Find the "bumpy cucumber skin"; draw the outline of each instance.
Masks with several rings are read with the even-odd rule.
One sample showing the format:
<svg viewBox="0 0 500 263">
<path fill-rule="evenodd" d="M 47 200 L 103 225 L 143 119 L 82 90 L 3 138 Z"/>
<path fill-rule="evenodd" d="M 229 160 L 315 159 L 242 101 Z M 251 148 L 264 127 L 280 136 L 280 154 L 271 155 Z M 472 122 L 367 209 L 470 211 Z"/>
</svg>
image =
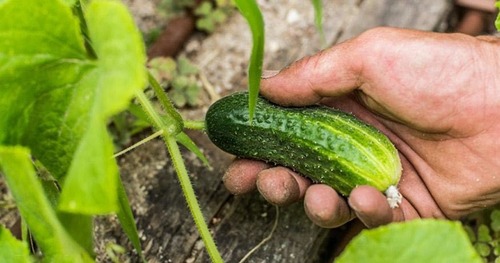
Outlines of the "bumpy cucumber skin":
<svg viewBox="0 0 500 263">
<path fill-rule="evenodd" d="M 360 185 L 370 185 L 382 191 L 386 191 L 390 186 L 396 186 L 401 176 L 401 163 L 396 149 L 386 136 L 373 127 L 344 112 L 321 106 L 302 107 L 298 108 L 278 106 L 260 97 L 257 102 L 255 114 L 252 124 L 249 123 L 248 102 L 248 93 L 243 92 L 233 94 L 223 98 L 213 104 L 206 113 L 206 131 L 211 141 L 222 150 L 240 157 L 258 159 L 288 167 L 308 177 L 314 181 L 329 185 L 343 195 L 349 195 L 352 189 Z"/>
</svg>

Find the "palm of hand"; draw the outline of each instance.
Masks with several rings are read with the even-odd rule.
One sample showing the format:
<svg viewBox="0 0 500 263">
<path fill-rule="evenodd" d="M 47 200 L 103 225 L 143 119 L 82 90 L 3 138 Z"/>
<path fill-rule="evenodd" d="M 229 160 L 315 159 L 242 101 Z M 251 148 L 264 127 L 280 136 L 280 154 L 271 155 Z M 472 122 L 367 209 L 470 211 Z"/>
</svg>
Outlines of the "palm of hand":
<svg viewBox="0 0 500 263">
<path fill-rule="evenodd" d="M 393 44 L 389 53 L 387 49 L 371 50 L 370 54 L 378 54 L 364 61 L 378 65 L 364 65 L 363 78 L 357 94 L 362 104 L 378 115 L 368 117 L 369 112 L 358 107 L 359 115 L 367 117 L 386 133 L 396 145 L 401 153 L 404 173 L 399 186 L 405 200 L 399 209 L 393 211 L 393 220 L 401 220 L 419 217 L 437 217 L 458 218 L 473 211 L 495 204 L 500 197 L 500 188 L 498 174 L 500 163 L 494 150 L 499 149 L 500 126 L 497 122 L 500 118 L 498 95 L 494 94 L 496 86 L 483 80 L 493 81 L 496 73 L 482 69 L 475 59 L 477 51 L 468 46 L 462 46 L 455 38 L 445 39 L 432 39 L 423 37 L 410 43 L 419 47 L 413 50 L 407 45 L 408 41 L 389 39 L 380 40 L 400 44 Z M 441 45 L 447 45 L 454 48 L 438 49 Z M 496 142 L 497 147 L 492 146 Z"/>
<path fill-rule="evenodd" d="M 497 40 L 474 38 L 463 35 L 433 33 L 394 29 L 375 29 L 318 54 L 295 63 L 274 77 L 263 80 L 261 92 L 274 102 L 285 105 L 307 105 L 319 102 L 351 112 L 380 129 L 393 141 L 400 152 L 403 172 L 399 187 L 404 199 L 399 209 L 390 209 L 382 193 L 370 187 L 359 187 L 353 190 L 347 202 L 326 186 L 312 185 L 283 167 L 271 168 L 257 163 L 239 163 L 225 175 L 226 186 L 232 191 L 242 193 L 257 185 L 260 191 L 266 198 L 286 203 L 304 197 L 305 211 L 314 222 L 324 227 L 334 227 L 342 224 L 356 216 L 369 227 L 387 223 L 421 217 L 456 218 L 496 203 L 500 200 L 500 160 L 498 156 L 500 148 L 500 94 L 498 90 L 500 80 L 496 75 L 500 69 Z"/>
</svg>

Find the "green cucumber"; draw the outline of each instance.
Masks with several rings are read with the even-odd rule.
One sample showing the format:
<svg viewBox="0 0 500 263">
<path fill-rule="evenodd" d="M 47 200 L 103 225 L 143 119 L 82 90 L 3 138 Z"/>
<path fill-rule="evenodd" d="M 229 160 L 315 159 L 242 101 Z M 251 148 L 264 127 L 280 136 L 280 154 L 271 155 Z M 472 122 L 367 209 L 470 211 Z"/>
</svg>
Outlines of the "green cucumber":
<svg viewBox="0 0 500 263">
<path fill-rule="evenodd" d="M 221 149 L 227 152 L 240 157 L 257 159 L 288 167 L 316 182 L 327 184 L 346 197 L 358 185 L 370 185 L 385 193 L 391 207 L 397 207 L 401 201 L 401 197 L 396 187 L 401 175 L 401 164 L 397 150 L 388 138 L 375 128 L 361 121 L 352 115 L 338 110 L 322 106 L 296 107 L 283 107 L 272 103 L 261 97 L 257 100 L 255 115 L 252 123 L 249 122 L 248 101 L 248 93 L 242 92 L 233 94 L 223 98 L 212 104 L 208 110 L 205 118 L 207 135 L 212 142 Z"/>
</svg>

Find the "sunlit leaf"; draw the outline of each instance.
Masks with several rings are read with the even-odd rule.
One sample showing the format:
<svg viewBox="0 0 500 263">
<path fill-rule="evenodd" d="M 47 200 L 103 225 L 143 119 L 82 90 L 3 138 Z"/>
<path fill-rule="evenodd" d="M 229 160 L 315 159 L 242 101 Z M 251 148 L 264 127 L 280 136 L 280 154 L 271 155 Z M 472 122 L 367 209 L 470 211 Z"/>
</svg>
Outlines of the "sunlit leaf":
<svg viewBox="0 0 500 263">
<path fill-rule="evenodd" d="M 126 109 L 135 94 L 146 86 L 145 53 L 141 36 L 125 6 L 117 1 L 92 1 L 86 11 L 86 19 L 93 47 L 98 57 L 95 70 L 95 75 L 88 75 L 94 80 L 89 82 L 82 81 L 82 85 L 88 85 L 94 87 L 95 93 L 90 111 L 88 129 L 83 136 L 77 148 L 62 190 L 60 208 L 66 211 L 94 214 L 114 212 L 118 211 L 118 199 L 117 195 L 118 179 L 118 167 L 115 161 L 110 158 L 114 150 L 111 138 L 108 133 L 106 127 L 108 119 L 115 114 Z M 101 26 L 105 23 L 106 27 Z"/>
<path fill-rule="evenodd" d="M 58 201 L 58 208 L 75 214 L 60 212 L 58 226 L 63 225 L 66 231 L 62 236 L 48 228 L 48 235 L 37 238 L 56 245 L 73 238 L 88 251 L 92 251 L 92 215 L 118 212 L 121 206 L 118 194 L 118 171 L 116 161 L 112 158 L 113 148 L 106 126 L 111 116 L 125 109 L 136 92 L 144 88 L 146 83 L 145 54 L 141 36 L 125 6 L 119 1 L 108 0 L 79 1 L 84 7 L 73 8 L 70 4 L 77 1 L 45 0 L 5 0 L 0 3 L 0 39 L 0 109 L 7 109 L 0 116 L 0 145 L 22 145 L 30 148 L 35 159 L 42 164 L 62 186 L 62 194 L 58 199 L 54 198 L 54 191 L 45 191 L 54 203 Z M 53 219 L 38 216 L 36 210 L 28 209 L 24 212 L 28 218 L 34 217 L 39 219 L 28 221 L 29 229 L 54 223 Z M 26 200 L 39 200 L 30 191 L 22 191 L 15 199 L 22 207 Z"/>
<path fill-rule="evenodd" d="M 93 217 L 88 215 L 59 212 L 57 214 L 58 218 L 62 225 L 65 229 L 69 236 L 76 242 L 90 255 L 94 255 L 94 241 L 93 236 L 94 230 Z"/>
<path fill-rule="evenodd" d="M 449 221 L 427 219 L 429 220 L 416 220 L 404 223 L 396 223 L 369 230 L 365 230 L 353 239 L 342 254 L 336 259 L 336 263 L 359 263 L 363 262 L 378 263 L 385 263 L 389 262 L 394 263 L 419 263 L 423 262 L 428 263 L 458 262 L 477 263 L 483 262 L 475 251 L 460 223 Z"/>
<path fill-rule="evenodd" d="M 8 186 L 17 203 L 17 206 L 22 217 L 28 224 L 37 244 L 43 252 L 47 262 L 92 262 L 92 259 L 86 251 L 74 241 L 61 224 L 50 202 L 46 197 L 31 162 L 31 156 L 27 148 L 15 146 L 0 146 L 0 168 L 4 175 Z"/>
<path fill-rule="evenodd" d="M 100 214 L 118 211 L 116 191 L 117 181 L 117 164 L 112 158 L 113 146 L 106 128 L 108 118 L 125 109 L 137 90 L 144 88 L 146 81 L 144 65 L 145 59 L 144 49 L 140 34 L 126 8 L 119 1 L 92 1 L 85 9 L 88 28 L 93 49 L 96 53 L 97 59 L 87 53 L 81 33 L 79 20 L 73 13 L 71 7 L 57 0 L 9 0 L 0 5 L 0 37 L 0 107 L 9 110 L 0 116 L 0 137 L 0 144 L 14 145 L 18 144 L 28 146 L 36 158 L 59 180 L 64 181 L 59 208 L 69 211 L 88 214 Z"/>
<path fill-rule="evenodd" d="M 20 262 L 24 263 L 33 262 L 29 254 L 29 250 L 26 243 L 18 240 L 14 237 L 12 235 L 9 230 L 4 227 L 5 226 L 0 225 L 0 253 L 2 261 L 7 262 Z"/>
</svg>

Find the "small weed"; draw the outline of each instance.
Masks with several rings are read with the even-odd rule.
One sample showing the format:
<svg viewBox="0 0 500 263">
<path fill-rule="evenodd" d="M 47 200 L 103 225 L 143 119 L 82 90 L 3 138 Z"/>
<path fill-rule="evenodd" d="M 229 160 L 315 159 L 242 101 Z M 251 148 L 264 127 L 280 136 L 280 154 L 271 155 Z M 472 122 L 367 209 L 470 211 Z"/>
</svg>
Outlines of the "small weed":
<svg viewBox="0 0 500 263">
<path fill-rule="evenodd" d="M 185 57 L 181 56 L 176 60 L 170 57 L 160 57 L 152 59 L 148 64 L 149 70 L 154 77 L 167 92 L 169 98 L 175 106 L 179 108 L 188 107 L 194 107 L 198 106 L 200 102 L 199 97 L 202 87 L 197 80 L 197 76 L 199 69 Z M 126 111 L 112 117 L 111 122 L 109 127 L 112 135 L 116 150 L 118 151 L 129 145 L 133 136 L 151 127 L 148 117 L 137 103 L 131 103 Z M 164 114 L 163 110 L 159 102 L 154 99 L 154 92 L 150 89 L 146 89 L 145 94 L 152 103 L 158 113 Z"/>
<path fill-rule="evenodd" d="M 187 9 L 191 8 L 195 6 L 196 2 L 195 0 L 161 0 L 159 4 L 158 5 L 158 11 L 159 9 L 161 15 L 168 19 L 175 16 L 183 13 Z"/>
<path fill-rule="evenodd" d="M 209 33 L 214 31 L 217 25 L 221 24 L 226 21 L 230 9 L 228 4 L 224 5 L 219 5 L 215 6 L 210 2 L 204 1 L 196 8 L 194 12 L 198 17 L 196 24 L 197 29 L 204 31 Z"/>
<path fill-rule="evenodd" d="M 202 88 L 196 79 L 199 69 L 185 57 L 181 56 L 175 61 L 174 59 L 167 57 L 161 57 L 152 59 L 149 63 L 149 67 L 152 75 L 159 81 L 161 85 L 167 89 L 169 97 L 176 107 L 182 108 L 187 106 L 194 107 L 199 105 L 199 95 Z"/>
<path fill-rule="evenodd" d="M 106 245 L 106 254 L 113 263 L 117 263 L 122 262 L 124 261 L 120 260 L 120 255 L 121 255 L 125 254 L 126 250 L 121 246 L 117 244 L 110 242 L 109 241 Z"/>
<path fill-rule="evenodd" d="M 126 111 L 123 112 L 112 117 L 109 127 L 111 136 L 112 136 L 115 147 L 116 150 L 120 150 L 130 143 L 133 136 L 141 132 L 146 129 L 150 128 L 151 126 L 146 115 L 143 111 L 138 104 L 131 103 Z"/>
<path fill-rule="evenodd" d="M 472 215 L 465 220 L 465 227 L 470 239 L 477 251 L 479 255 L 483 258 L 484 262 L 493 262 L 497 263 L 500 262 L 500 208 L 486 210 Z"/>
<path fill-rule="evenodd" d="M 192 10 L 196 17 L 196 27 L 198 30 L 210 33 L 214 31 L 216 27 L 226 21 L 229 14 L 235 9 L 234 3 L 230 0 L 218 0 L 214 2 L 210 1 L 202 1 L 199 3 L 193 0 L 162 0 L 158 5 L 158 10 L 160 10 L 160 14 L 167 19 L 177 16 L 186 12 L 186 10 Z"/>
</svg>

